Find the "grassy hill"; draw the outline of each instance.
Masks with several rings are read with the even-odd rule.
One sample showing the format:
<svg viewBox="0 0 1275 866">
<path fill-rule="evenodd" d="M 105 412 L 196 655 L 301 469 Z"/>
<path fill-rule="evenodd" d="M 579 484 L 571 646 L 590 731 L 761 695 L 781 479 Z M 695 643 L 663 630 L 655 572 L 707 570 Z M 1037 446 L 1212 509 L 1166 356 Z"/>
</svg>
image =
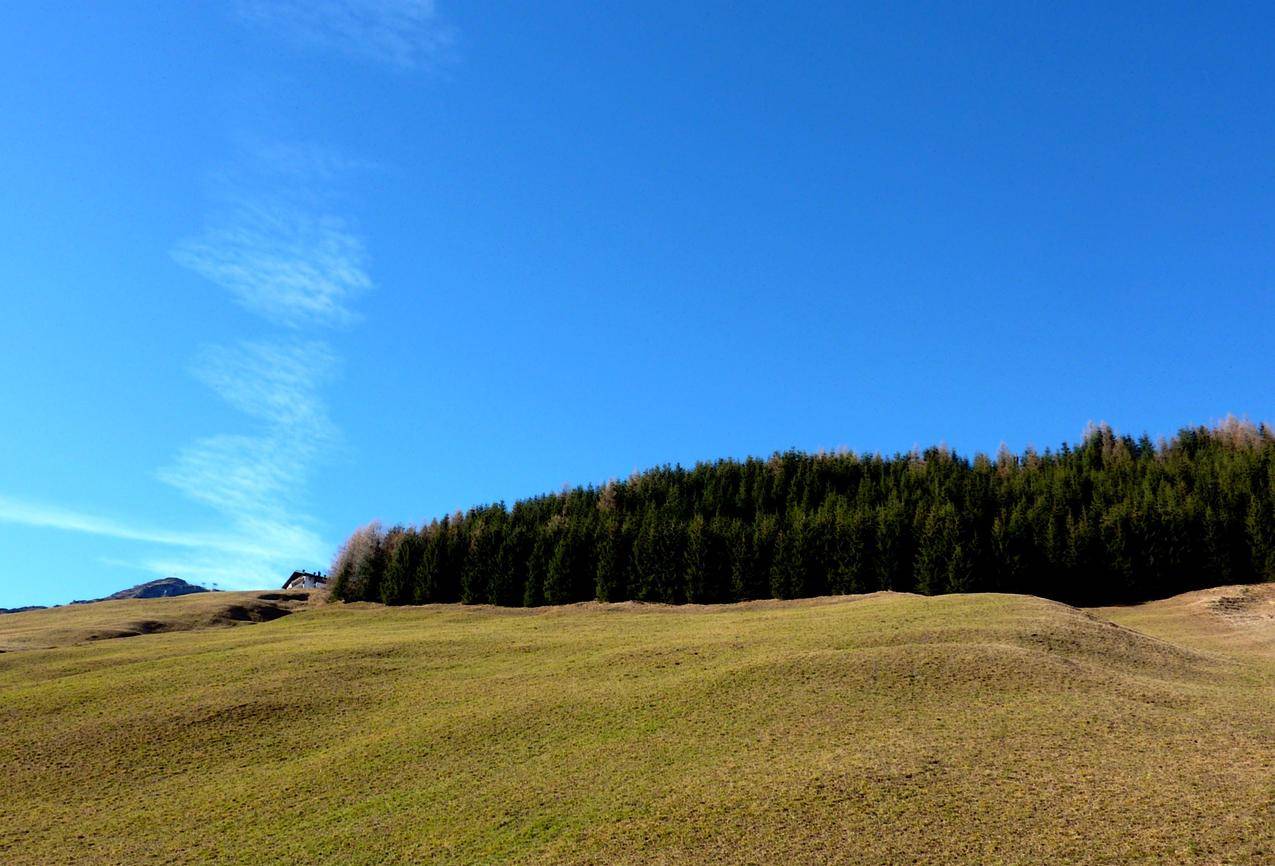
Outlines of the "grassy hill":
<svg viewBox="0 0 1275 866">
<path fill-rule="evenodd" d="M 202 592 L 169 597 L 111 600 L 26 611 L 0 618 L 0 652 L 19 649 L 48 648 L 92 641 L 174 631 L 184 631 L 276 619 L 305 604 L 309 598 L 309 593 L 260 592 L 206 593 Z"/>
<path fill-rule="evenodd" d="M 224 862 L 447 863 L 1258 863 L 1275 859 L 1275 584 L 1202 592 L 1141 606 L 1085 611 L 1027 596 L 985 594 L 930 597 L 888 594 L 702 607 L 586 604 L 536 609 L 322 605 L 230 593 L 11 614 L 1 620 L 0 672 L 0 769 L 6 788 L 0 819 L 0 861 L 11 864 Z M 292 614 L 250 626 L 203 628 L 244 618 L 223 608 L 252 603 L 293 607 Z M 127 640 L 87 640 L 113 632 L 135 634 Z"/>
</svg>

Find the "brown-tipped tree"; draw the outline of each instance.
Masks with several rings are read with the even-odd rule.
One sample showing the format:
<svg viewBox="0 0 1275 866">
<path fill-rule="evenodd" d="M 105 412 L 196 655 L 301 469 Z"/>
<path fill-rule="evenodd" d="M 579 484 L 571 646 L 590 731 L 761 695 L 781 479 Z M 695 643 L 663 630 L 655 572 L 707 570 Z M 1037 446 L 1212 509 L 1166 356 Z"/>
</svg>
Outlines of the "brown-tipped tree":
<svg viewBox="0 0 1275 866">
<path fill-rule="evenodd" d="M 379 595 L 379 584 L 384 568 L 384 532 L 380 522 L 375 520 L 356 530 L 338 550 L 330 570 L 332 597 L 342 600 L 376 599 Z"/>
</svg>

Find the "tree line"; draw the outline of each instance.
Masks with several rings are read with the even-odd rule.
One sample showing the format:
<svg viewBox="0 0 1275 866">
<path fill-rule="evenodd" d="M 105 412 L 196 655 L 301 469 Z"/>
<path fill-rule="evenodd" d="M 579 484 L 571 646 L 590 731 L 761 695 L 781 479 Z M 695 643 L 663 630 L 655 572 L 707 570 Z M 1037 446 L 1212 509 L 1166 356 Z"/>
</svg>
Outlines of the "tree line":
<svg viewBox="0 0 1275 866">
<path fill-rule="evenodd" d="M 1230 419 L 1214 427 L 1185 428 L 1167 442 L 1117 435 L 1107 426 L 1091 427 L 1076 447 L 963 458 L 942 447 L 888 457 L 842 453 L 779 452 L 767 459 L 721 460 L 688 468 L 665 465 L 599 487 L 585 486 L 519 501 L 475 507 L 416 527 L 369 525 L 356 530 L 338 552 L 331 571 L 334 598 L 400 604 L 451 602 L 530 606 L 591 600 L 705 603 L 892 590 L 929 594 L 975 591 L 1030 593 L 1075 604 L 1134 602 L 1214 585 L 1275 579 L 1275 436 L 1269 427 Z"/>
</svg>

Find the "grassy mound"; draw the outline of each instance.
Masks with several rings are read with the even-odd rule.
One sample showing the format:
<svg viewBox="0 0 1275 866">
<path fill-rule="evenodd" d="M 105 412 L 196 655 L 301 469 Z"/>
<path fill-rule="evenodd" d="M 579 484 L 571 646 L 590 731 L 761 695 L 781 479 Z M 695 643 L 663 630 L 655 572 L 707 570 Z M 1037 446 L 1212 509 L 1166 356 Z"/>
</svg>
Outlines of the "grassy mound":
<svg viewBox="0 0 1275 866">
<path fill-rule="evenodd" d="M 1224 621 L 1243 641 L 1211 632 L 1218 609 L 1181 601 L 1089 612 L 1022 595 L 919 596 L 882 595 L 706 607 L 589 604 L 536 610 L 321 605 L 251 628 L 196 630 L 0 655 L 0 766 L 9 789 L 0 818 L 0 859 L 7 863 L 290 862 L 379 863 L 782 863 L 1262 862 L 1275 855 L 1275 736 L 1269 715 L 1275 664 L 1262 619 Z"/>
<path fill-rule="evenodd" d="M 112 638 L 131 637 L 159 632 L 194 630 L 250 622 L 266 622 L 286 615 L 309 600 L 310 593 L 256 592 L 220 592 L 192 594 L 162 598 L 111 600 L 7 614 L 0 618 L 0 652 L 20 649 L 49 648 Z"/>
<path fill-rule="evenodd" d="M 1135 606 L 1097 609 L 1096 613 L 1126 624 L 1148 634 L 1189 643 L 1194 646 L 1225 653 L 1245 652 L 1275 657 L 1275 583 L 1221 587 L 1187 593 L 1168 599 Z"/>
</svg>

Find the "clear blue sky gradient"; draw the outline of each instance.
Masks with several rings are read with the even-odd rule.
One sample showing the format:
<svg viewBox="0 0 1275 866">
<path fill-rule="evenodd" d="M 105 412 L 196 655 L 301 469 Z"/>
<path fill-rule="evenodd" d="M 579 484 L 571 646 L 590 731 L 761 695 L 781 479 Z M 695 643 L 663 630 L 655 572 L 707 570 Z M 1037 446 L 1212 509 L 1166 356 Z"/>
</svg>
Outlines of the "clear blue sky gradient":
<svg viewBox="0 0 1275 866">
<path fill-rule="evenodd" d="M 1275 15 L 1268 4 L 1069 4 L 477 3 L 343 0 L 320 14 L 293 0 L 230 0 L 200 4 L 16 2 L 0 8 L 0 313 L 0 430 L 0 605 L 64 602 L 171 573 L 229 588 L 278 584 L 293 567 L 322 566 L 351 528 L 370 519 L 411 523 L 470 505 L 607 480 L 654 464 L 835 447 L 891 453 L 942 441 L 965 453 L 1075 442 L 1089 420 L 1156 437 L 1230 414 L 1275 419 Z M 272 263 L 284 259 L 294 293 L 281 293 Z"/>
</svg>

